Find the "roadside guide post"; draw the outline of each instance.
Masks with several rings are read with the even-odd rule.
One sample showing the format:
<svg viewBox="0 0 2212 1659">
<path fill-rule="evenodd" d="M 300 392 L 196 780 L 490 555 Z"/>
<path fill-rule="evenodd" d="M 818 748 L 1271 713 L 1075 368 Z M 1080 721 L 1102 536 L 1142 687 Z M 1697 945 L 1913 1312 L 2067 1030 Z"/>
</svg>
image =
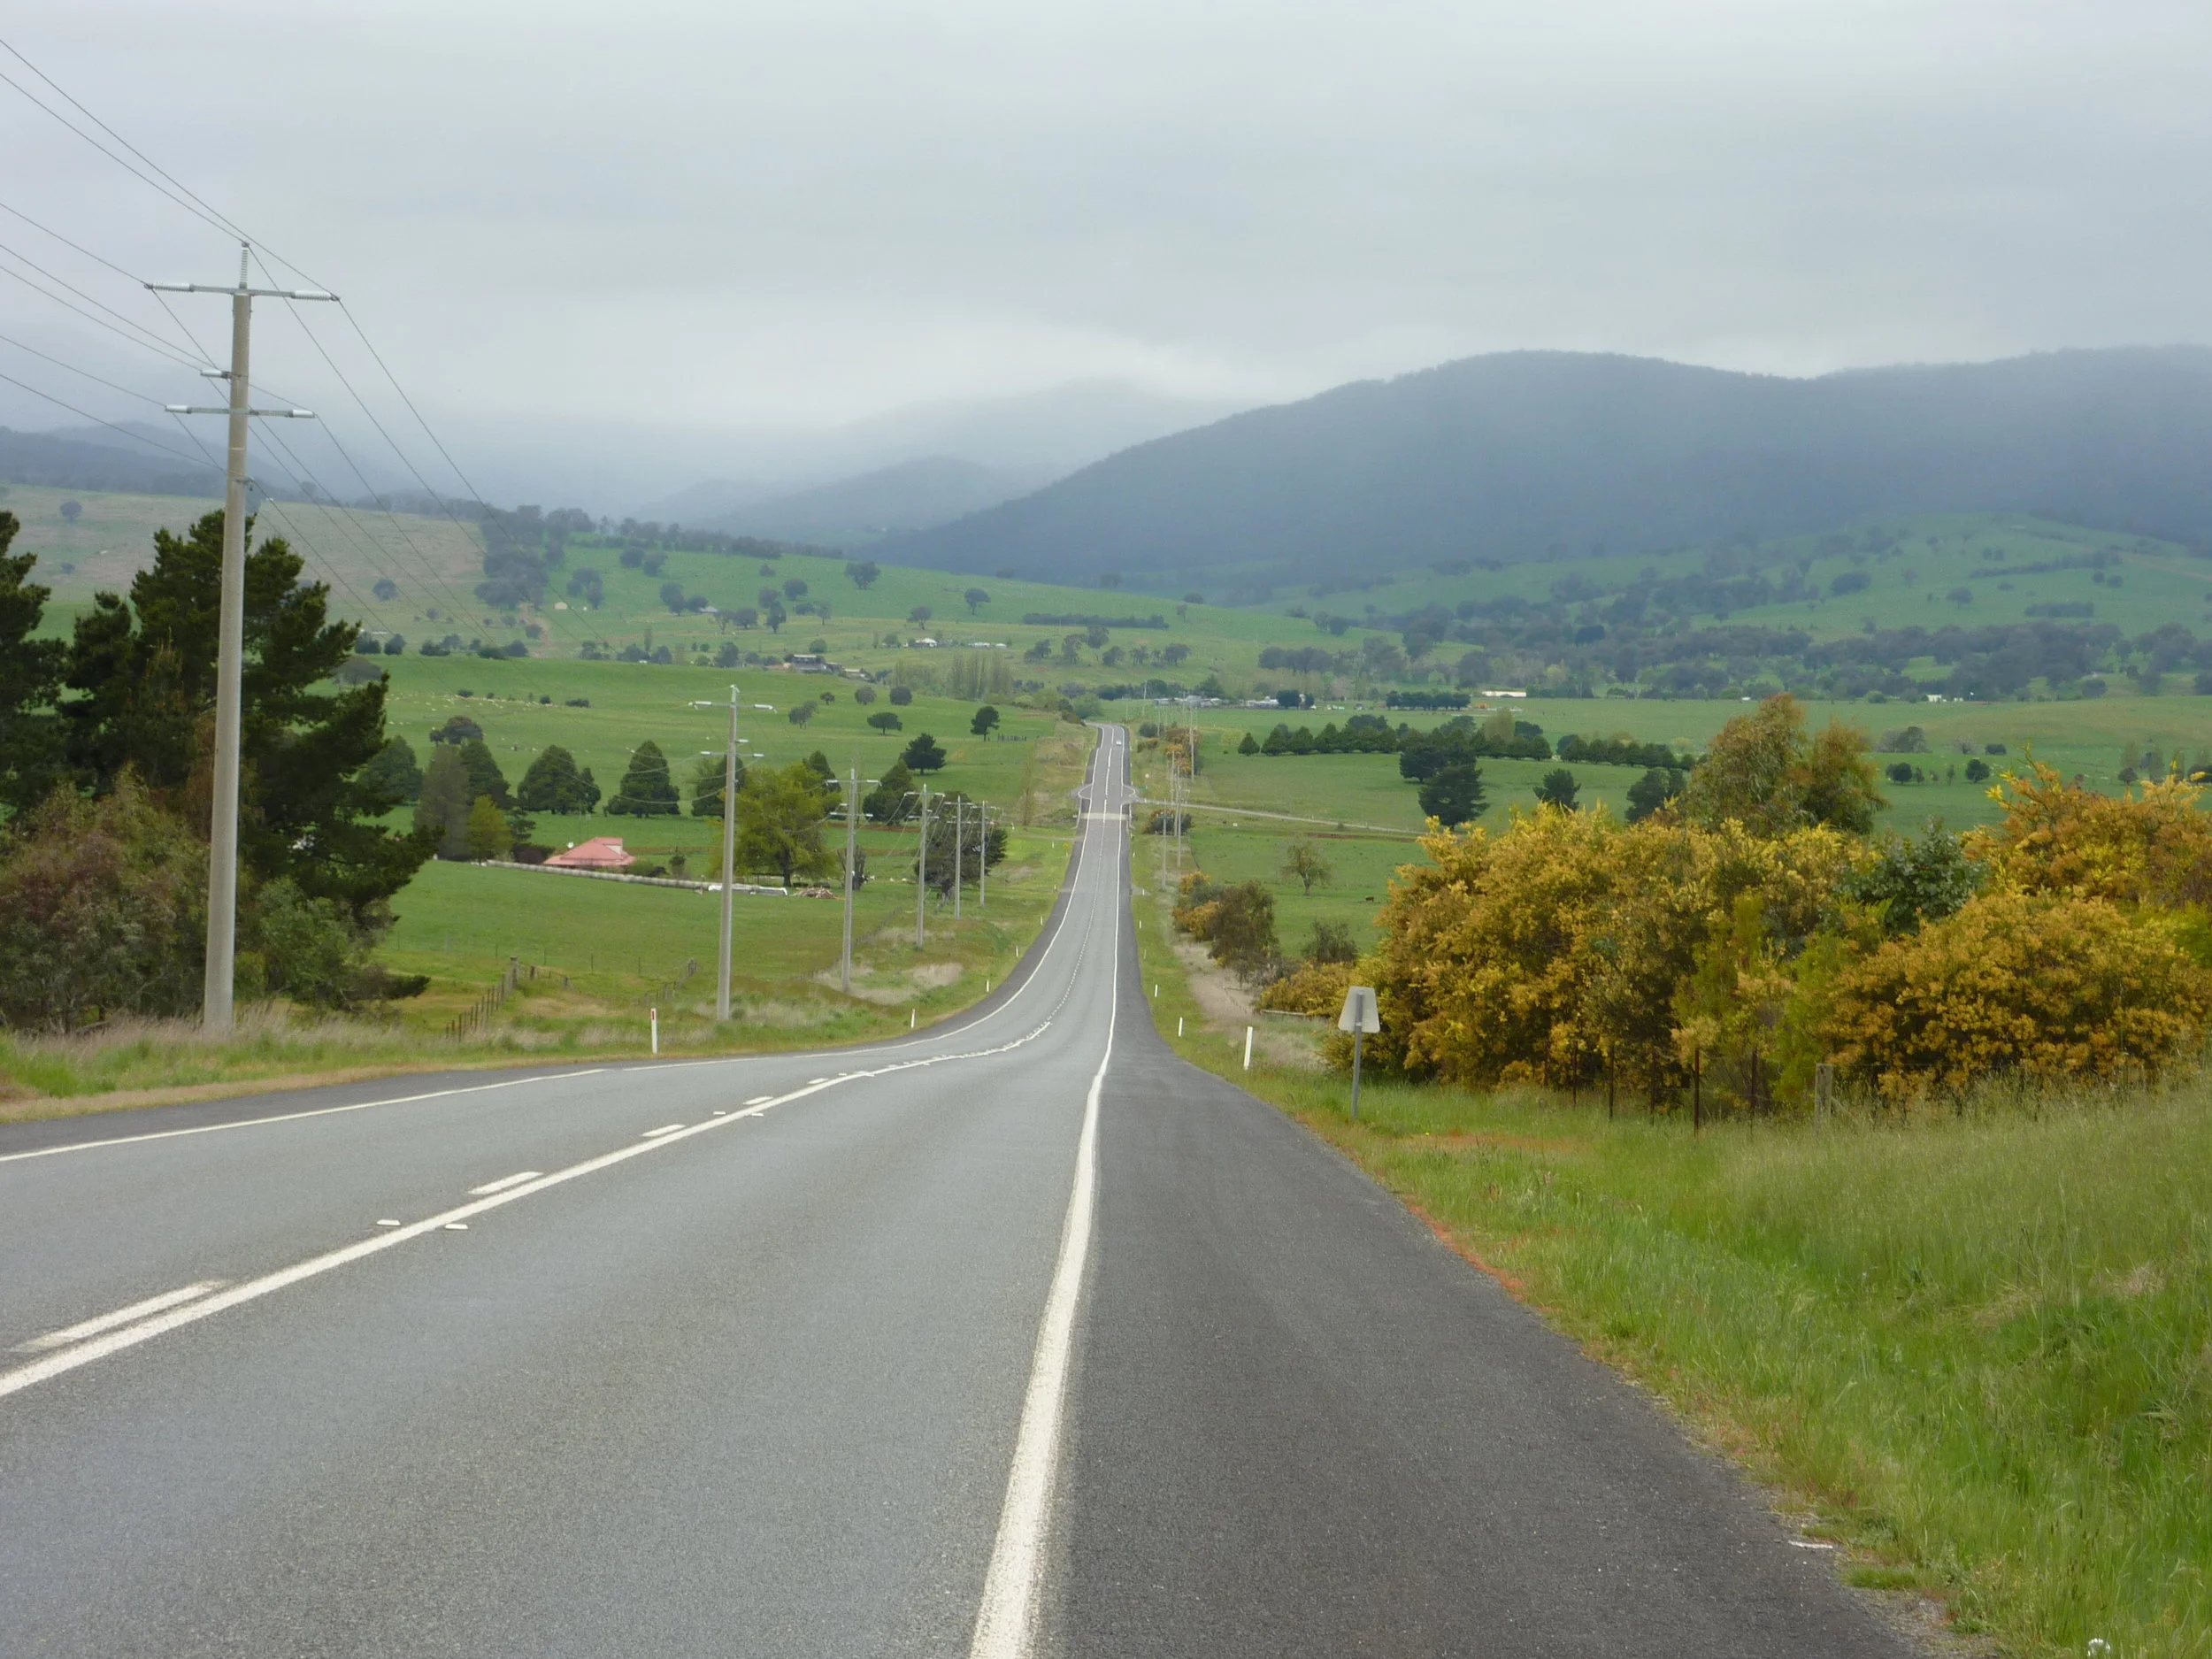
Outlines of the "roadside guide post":
<svg viewBox="0 0 2212 1659">
<path fill-rule="evenodd" d="M 1353 1121 L 1357 1121 L 1363 1035 L 1380 1031 L 1376 994 L 1372 988 L 1361 986 L 1348 987 L 1338 1022 L 1340 1029 L 1351 1033 L 1355 1040 L 1351 1116 Z"/>
</svg>

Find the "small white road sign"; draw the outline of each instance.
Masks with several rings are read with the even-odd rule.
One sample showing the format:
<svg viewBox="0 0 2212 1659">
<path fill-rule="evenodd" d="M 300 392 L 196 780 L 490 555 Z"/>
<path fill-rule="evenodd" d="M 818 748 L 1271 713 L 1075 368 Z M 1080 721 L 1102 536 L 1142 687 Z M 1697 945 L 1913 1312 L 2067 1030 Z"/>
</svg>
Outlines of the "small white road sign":
<svg viewBox="0 0 2212 1659">
<path fill-rule="evenodd" d="M 1376 994 L 1372 988 L 1361 986 L 1348 987 L 1338 1023 L 1340 1029 L 1352 1033 L 1379 1033 L 1380 1029 Z"/>
</svg>

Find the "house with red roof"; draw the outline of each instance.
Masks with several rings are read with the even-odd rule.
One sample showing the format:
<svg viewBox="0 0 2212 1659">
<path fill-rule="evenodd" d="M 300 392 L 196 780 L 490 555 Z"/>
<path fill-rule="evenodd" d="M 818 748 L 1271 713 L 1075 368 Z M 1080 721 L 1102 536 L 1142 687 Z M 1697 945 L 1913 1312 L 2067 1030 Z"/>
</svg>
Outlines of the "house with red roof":
<svg viewBox="0 0 2212 1659">
<path fill-rule="evenodd" d="M 545 859 L 546 867 L 618 872 L 626 869 L 636 860 L 624 849 L 623 839 L 617 837 L 595 837 Z"/>
</svg>

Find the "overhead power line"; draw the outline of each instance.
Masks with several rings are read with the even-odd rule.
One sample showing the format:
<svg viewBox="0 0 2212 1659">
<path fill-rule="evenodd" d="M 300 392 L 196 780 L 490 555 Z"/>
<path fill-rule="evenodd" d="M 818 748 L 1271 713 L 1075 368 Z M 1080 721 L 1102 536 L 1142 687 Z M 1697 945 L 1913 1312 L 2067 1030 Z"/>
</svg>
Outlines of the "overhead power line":
<svg viewBox="0 0 2212 1659">
<path fill-rule="evenodd" d="M 134 178 L 203 221 L 247 243 L 267 273 L 271 260 L 317 287 L 328 287 L 302 267 L 259 241 L 109 124 L 4 38 L 0 49 L 82 119 L 75 119 L 13 74 L 0 70 L 0 80 L 50 119 Z M 357 315 L 341 303 L 349 325 L 393 391 L 479 512 L 479 534 L 487 534 L 492 510 L 408 392 Z M 468 528 L 453 512 L 445 491 L 434 488 L 295 306 L 289 306 L 303 332 L 346 392 L 435 509 L 465 535 Z M 375 501 L 430 580 L 454 603 L 454 591 L 433 560 L 422 552 L 334 433 L 330 440 L 369 499 Z M 137 331 L 143 340 L 103 323 L 126 338 L 189 366 L 199 367 L 159 336 L 42 269 L 41 273 Z M 116 265 L 2 203 L 4 211 L 121 275 L 130 274 Z M 158 292 L 155 296 L 202 364 L 214 359 Z M 577 637 L 561 612 L 547 607 L 544 622 L 557 634 Z M 52 301 L 100 322 L 1 265 L 4 271 Z M 474 610 L 464 598 L 456 603 L 457 618 Z M 288 446 L 280 445 L 296 471 L 303 470 Z M 335 495 L 318 483 L 315 487 L 342 508 Z"/>
<path fill-rule="evenodd" d="M 94 424 L 112 430 L 127 438 L 191 465 L 200 465 L 193 457 L 155 442 L 115 423 L 92 414 L 11 375 L 0 372 L 0 380 Z"/>
</svg>

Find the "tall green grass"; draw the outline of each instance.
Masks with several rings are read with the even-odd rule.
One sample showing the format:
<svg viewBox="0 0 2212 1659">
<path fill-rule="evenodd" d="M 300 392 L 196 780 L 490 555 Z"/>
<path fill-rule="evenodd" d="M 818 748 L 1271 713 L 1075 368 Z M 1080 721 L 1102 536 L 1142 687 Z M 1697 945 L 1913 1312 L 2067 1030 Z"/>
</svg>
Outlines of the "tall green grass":
<svg viewBox="0 0 2212 1659">
<path fill-rule="evenodd" d="M 1205 1031 L 1193 1018 L 1186 1052 L 1272 1100 L 1334 1143 L 1563 1330 L 1663 1396 L 1698 1429 L 1849 1549 L 1859 1582 L 1937 1594 L 1960 1629 L 1989 1633 L 2012 1653 L 2078 1653 L 2101 1636 L 2121 1655 L 2212 1653 L 2212 1087 L 2201 1083 L 2161 1096 L 2101 1095 L 2038 1113 L 1807 1125 L 1723 1123 L 1694 1138 L 1686 1123 L 1528 1094 L 1485 1095 L 1400 1083 L 1368 1084 L 1353 1125 L 1345 1079 L 1314 1069 L 1238 1066 L 1241 1032 Z M 1195 1009 L 1150 919 L 1141 936 L 1164 990 L 1155 1015 L 1166 1034 Z"/>
</svg>

